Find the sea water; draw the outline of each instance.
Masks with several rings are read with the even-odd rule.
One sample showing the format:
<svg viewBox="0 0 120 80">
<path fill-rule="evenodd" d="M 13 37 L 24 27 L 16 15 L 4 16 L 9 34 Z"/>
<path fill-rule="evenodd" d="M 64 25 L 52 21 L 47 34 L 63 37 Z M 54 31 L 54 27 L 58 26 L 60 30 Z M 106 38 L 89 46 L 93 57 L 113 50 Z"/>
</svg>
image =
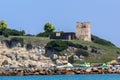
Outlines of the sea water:
<svg viewBox="0 0 120 80">
<path fill-rule="evenodd" d="M 47 75 L 41 76 L 43 75 L 37 76 L 0 76 L 0 80 L 120 80 L 120 75 L 118 74 L 86 74 L 88 75 L 84 74 L 86 75 Z"/>
</svg>

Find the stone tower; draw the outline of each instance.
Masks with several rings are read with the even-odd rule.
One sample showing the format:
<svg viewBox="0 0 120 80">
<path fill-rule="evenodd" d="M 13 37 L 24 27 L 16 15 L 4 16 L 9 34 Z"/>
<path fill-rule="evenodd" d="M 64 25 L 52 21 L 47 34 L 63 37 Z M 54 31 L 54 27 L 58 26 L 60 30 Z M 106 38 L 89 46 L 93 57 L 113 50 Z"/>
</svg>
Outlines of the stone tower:
<svg viewBox="0 0 120 80">
<path fill-rule="evenodd" d="M 77 22 L 76 29 L 76 38 L 80 40 L 89 41 L 91 41 L 91 35 L 90 22 L 86 22 L 80 23 L 82 22 Z"/>
</svg>

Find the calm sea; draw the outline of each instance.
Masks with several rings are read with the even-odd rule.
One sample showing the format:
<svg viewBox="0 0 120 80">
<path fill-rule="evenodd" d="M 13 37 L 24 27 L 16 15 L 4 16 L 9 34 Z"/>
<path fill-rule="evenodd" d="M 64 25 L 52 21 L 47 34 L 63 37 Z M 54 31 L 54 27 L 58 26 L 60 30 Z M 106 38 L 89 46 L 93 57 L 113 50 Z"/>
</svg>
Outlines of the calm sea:
<svg viewBox="0 0 120 80">
<path fill-rule="evenodd" d="M 120 75 L 118 74 L 90 74 L 86 75 L 54 75 L 40 76 L 0 76 L 0 80 L 120 80 Z"/>
</svg>

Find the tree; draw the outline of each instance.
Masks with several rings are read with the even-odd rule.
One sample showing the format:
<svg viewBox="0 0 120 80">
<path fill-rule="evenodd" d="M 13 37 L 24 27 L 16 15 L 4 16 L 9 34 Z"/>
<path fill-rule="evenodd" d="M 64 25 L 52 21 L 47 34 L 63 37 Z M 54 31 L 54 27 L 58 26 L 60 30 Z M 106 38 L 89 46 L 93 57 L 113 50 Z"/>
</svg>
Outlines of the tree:
<svg viewBox="0 0 120 80">
<path fill-rule="evenodd" d="M 23 31 L 20 31 L 20 34 L 21 36 L 25 35 L 25 30 L 21 30 Z"/>
<path fill-rule="evenodd" d="M 44 26 L 44 31 L 49 34 L 49 38 L 50 36 L 55 29 L 55 28 L 52 24 L 48 23 L 47 22 Z"/>
<path fill-rule="evenodd" d="M 1 20 L 0 23 L 0 31 L 2 32 L 0 32 L 3 36 L 5 30 L 7 29 L 7 25 L 4 20 Z"/>
</svg>

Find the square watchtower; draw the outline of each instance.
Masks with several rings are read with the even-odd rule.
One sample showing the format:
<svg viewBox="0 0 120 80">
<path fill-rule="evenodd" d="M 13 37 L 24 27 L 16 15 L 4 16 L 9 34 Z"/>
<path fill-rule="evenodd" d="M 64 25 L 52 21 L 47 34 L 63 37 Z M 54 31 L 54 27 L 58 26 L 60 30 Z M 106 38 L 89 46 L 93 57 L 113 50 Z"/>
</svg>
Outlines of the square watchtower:
<svg viewBox="0 0 120 80">
<path fill-rule="evenodd" d="M 76 27 L 76 38 L 80 40 L 89 41 L 91 41 L 91 35 L 90 22 L 77 22 Z"/>
</svg>

